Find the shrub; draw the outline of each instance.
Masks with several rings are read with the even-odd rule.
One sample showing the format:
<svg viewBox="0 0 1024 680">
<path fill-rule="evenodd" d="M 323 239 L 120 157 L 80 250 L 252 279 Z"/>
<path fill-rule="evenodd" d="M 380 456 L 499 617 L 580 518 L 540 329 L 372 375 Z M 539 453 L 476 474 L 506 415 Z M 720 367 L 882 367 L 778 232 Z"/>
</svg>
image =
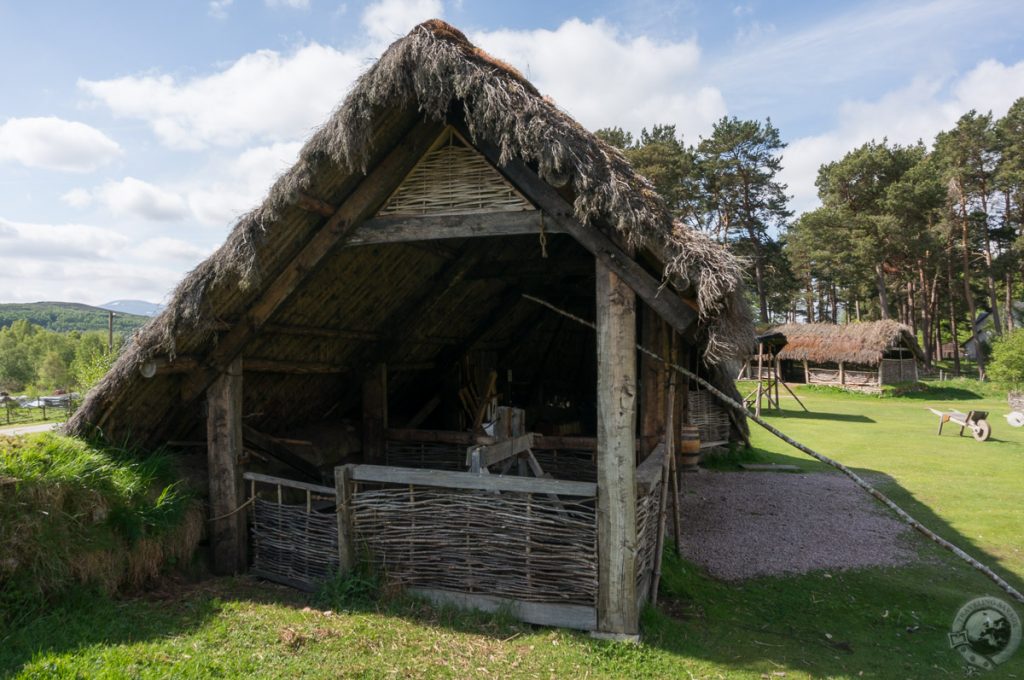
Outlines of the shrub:
<svg viewBox="0 0 1024 680">
<path fill-rule="evenodd" d="M 1003 384 L 1012 389 L 1024 389 L 1024 329 L 1017 329 L 998 338 L 993 345 L 991 360 L 988 367 L 989 378 Z"/>
</svg>

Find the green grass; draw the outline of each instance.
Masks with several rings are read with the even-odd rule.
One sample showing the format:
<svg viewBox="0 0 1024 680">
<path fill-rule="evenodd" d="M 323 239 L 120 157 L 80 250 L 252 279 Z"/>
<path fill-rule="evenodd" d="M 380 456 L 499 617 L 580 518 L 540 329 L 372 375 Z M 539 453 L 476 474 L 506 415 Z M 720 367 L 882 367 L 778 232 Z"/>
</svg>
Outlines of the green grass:
<svg viewBox="0 0 1024 680">
<path fill-rule="evenodd" d="M 109 446 L 95 445 L 78 439 L 47 433 L 18 437 L 0 437 L 0 544 L 4 549 L 0 554 L 0 624 L 22 622 L 50 598 L 77 587 L 95 587 L 112 593 L 122 586 L 138 586 L 153 578 L 167 561 L 183 561 L 190 556 L 198 537 L 198 514 L 189 495 L 179 488 L 171 457 L 160 453 L 146 455 Z"/>
<path fill-rule="evenodd" d="M 438 608 L 384 589 L 369 574 L 331 583 L 316 597 L 242 578 L 171 584 L 145 597 L 119 600 L 83 592 L 0 637 L 0 670 L 21 677 L 425 677 L 890 678 L 964 677 L 966 667 L 945 638 L 958 607 L 976 595 L 1006 596 L 982 576 L 923 539 L 914 541 L 922 560 L 915 566 L 756 579 L 737 584 L 718 582 L 669 554 L 665 561 L 660 607 L 643 612 L 643 643 L 637 646 L 596 641 L 580 633 L 529 627 L 502 617 Z M 798 412 L 791 397 L 783 400 L 786 411 L 767 417 L 785 432 L 864 473 L 910 513 L 1000 572 L 1019 589 L 1024 586 L 1024 429 L 1013 430 L 1001 418 L 1006 403 L 989 395 L 969 396 L 971 385 L 943 385 L 942 392 L 889 398 L 799 391 L 811 413 Z M 927 407 L 992 410 L 993 440 L 982 444 L 949 431 L 939 438 Z M 735 455 L 732 465 L 742 457 L 798 465 L 806 471 L 826 469 L 755 428 L 753 453 Z M 1024 649 L 987 678 L 1024 678 Z"/>
</svg>

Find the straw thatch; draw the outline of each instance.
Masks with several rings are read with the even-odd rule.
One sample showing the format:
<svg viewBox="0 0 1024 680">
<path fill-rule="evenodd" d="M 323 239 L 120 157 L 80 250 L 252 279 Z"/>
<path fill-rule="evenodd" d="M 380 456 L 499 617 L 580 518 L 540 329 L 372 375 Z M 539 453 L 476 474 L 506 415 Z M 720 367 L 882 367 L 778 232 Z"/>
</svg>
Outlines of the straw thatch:
<svg viewBox="0 0 1024 680">
<path fill-rule="evenodd" d="M 840 325 L 819 323 L 815 324 L 787 324 L 775 327 L 770 332 L 784 335 L 787 343 L 777 356 L 782 360 L 795 360 L 816 363 L 834 363 L 843 362 L 873 366 L 880 364 L 886 351 L 892 348 L 902 346 L 912 351 L 917 358 L 922 359 L 922 354 L 910 327 L 891 320 Z"/>
<path fill-rule="evenodd" d="M 241 218 L 224 244 L 180 283 L 163 313 L 145 327 L 68 425 L 71 433 L 118 421 L 117 436 L 139 435 L 177 406 L 179 385 L 162 378 L 142 384 L 138 369 L 154 356 L 194 355 L 201 358 L 215 345 L 217 328 L 242 318 L 269 280 L 289 262 L 324 220 L 296 205 L 299 191 L 315 196 L 339 206 L 374 165 L 411 129 L 425 121 L 462 120 L 474 143 L 484 140 L 500 148 L 502 160 L 523 160 L 571 201 L 577 218 L 587 226 L 612 228 L 642 257 L 660 263 L 666 283 L 695 301 L 700 321 L 699 341 L 706 361 L 715 363 L 747 353 L 752 335 L 748 307 L 742 293 L 743 264 L 706 236 L 676 224 L 648 181 L 634 173 L 620 152 L 597 139 L 543 96 L 517 72 L 474 47 L 458 30 L 436 19 L 420 25 L 392 45 L 358 81 L 339 109 L 305 144 L 295 165 L 274 183 L 262 205 Z M 274 320 L 326 325 L 339 319 L 372 332 L 388 310 L 380 296 L 365 292 L 366 276 L 392 282 L 391 298 L 397 299 L 428 286 L 440 265 L 427 254 L 408 245 L 388 248 L 388 258 L 370 263 L 365 252 L 343 248 L 294 295 L 305 301 L 277 314 Z M 366 352 L 355 345 L 348 354 L 335 347 L 314 348 L 257 338 L 256 356 L 337 353 L 333 360 L 355 361 Z M 279 395 L 305 393 L 317 378 L 288 377 L 264 386 Z M 252 407 L 269 418 L 280 406 L 269 396 Z M 495 293 L 479 289 L 474 299 L 467 293 L 463 307 Z M 423 352 L 418 360 L 431 360 L 435 353 Z M 364 286 L 358 293 L 343 287 Z"/>
</svg>

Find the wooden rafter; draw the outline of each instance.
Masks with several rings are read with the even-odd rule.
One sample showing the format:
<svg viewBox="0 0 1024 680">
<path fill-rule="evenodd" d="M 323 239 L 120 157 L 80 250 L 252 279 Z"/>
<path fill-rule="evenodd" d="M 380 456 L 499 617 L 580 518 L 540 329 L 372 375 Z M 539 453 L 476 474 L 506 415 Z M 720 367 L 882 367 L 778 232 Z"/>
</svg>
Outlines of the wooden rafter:
<svg viewBox="0 0 1024 680">
<path fill-rule="evenodd" d="M 361 222 L 371 216 L 381 203 L 436 139 L 442 128 L 439 124 L 428 123 L 413 130 L 376 166 L 325 222 L 300 251 L 263 290 L 261 295 L 249 308 L 242 319 L 221 338 L 196 371 L 192 372 L 182 386 L 182 400 L 188 402 L 201 395 L 206 388 L 243 349 L 248 342 L 267 322 L 276 310 L 289 299 L 332 249 L 349 238 Z"/>
</svg>

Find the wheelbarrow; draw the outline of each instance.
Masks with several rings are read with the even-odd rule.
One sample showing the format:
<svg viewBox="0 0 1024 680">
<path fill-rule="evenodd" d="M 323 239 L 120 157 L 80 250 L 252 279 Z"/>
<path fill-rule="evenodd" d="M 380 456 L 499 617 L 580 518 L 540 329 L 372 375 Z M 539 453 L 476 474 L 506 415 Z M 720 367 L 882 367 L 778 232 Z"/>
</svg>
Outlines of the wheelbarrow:
<svg viewBox="0 0 1024 680">
<path fill-rule="evenodd" d="M 938 434 L 941 436 L 943 425 L 949 421 L 960 427 L 959 434 L 962 436 L 965 429 L 970 429 L 975 440 L 982 442 L 988 440 L 991 434 L 991 427 L 987 420 L 988 412 L 982 411 L 971 411 L 966 414 L 955 410 L 951 411 L 940 411 L 933 408 L 928 409 L 939 417 Z"/>
</svg>

